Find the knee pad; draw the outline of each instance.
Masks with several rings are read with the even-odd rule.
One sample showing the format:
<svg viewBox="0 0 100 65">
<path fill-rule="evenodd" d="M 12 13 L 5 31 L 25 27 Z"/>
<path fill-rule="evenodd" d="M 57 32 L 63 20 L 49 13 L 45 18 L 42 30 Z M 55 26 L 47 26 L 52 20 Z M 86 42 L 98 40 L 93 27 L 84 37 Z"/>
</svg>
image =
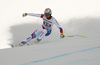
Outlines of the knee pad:
<svg viewBox="0 0 100 65">
<path fill-rule="evenodd" d="M 32 39 L 36 37 L 35 31 L 31 34 L 32 38 Z"/>
</svg>

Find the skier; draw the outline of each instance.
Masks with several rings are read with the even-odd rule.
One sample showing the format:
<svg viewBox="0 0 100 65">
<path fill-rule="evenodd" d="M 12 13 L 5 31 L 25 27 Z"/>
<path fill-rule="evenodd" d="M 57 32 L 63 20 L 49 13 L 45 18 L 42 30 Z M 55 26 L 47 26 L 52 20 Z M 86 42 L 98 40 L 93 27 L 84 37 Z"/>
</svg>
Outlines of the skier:
<svg viewBox="0 0 100 65">
<path fill-rule="evenodd" d="M 39 17 L 43 19 L 43 24 L 40 26 L 42 27 L 40 27 L 36 30 L 28 37 L 20 43 L 19 42 L 18 46 L 22 46 L 32 39 L 36 38 L 37 36 L 37 39 L 33 42 L 36 43 L 37 43 L 41 41 L 45 36 L 49 36 L 51 34 L 52 28 L 54 24 L 60 29 L 60 34 L 61 32 L 60 37 L 60 38 L 64 38 L 63 31 L 62 27 L 60 26 L 56 19 L 52 16 L 51 17 L 52 13 L 52 12 L 50 8 L 46 8 L 44 12 L 44 14 L 40 14 L 28 13 L 24 13 L 22 16 L 24 17 L 28 15 L 31 16 Z"/>
</svg>

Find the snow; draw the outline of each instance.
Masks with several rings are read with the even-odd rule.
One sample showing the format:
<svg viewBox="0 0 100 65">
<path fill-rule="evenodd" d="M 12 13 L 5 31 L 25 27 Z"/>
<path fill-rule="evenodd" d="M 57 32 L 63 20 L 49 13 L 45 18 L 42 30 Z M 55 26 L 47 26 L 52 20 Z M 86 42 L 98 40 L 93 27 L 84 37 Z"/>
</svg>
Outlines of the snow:
<svg viewBox="0 0 100 65">
<path fill-rule="evenodd" d="M 100 20 L 100 1 L 98 0 L 55 0 L 41 0 L 43 1 L 37 0 L 0 0 L 0 50 L 0 65 L 99 65 L 100 63 Z M 77 37 L 67 37 L 63 39 L 60 39 L 59 34 L 60 33 L 58 28 L 55 25 L 53 28 L 52 33 L 50 36 L 46 37 L 38 44 L 33 45 L 29 46 L 26 45 L 22 47 L 11 48 L 8 44 L 11 44 L 9 43 L 16 45 L 19 43 L 28 36 L 32 34 L 31 33 L 39 27 L 40 27 L 42 23 L 42 19 L 40 18 L 32 17 L 28 16 L 23 18 L 22 15 L 24 12 L 33 13 L 43 13 L 45 8 L 46 8 L 49 7 L 52 9 L 53 13 L 53 15 L 58 21 L 63 28 L 64 30 L 64 34 L 67 35 L 82 35 L 87 37 L 89 38 L 84 38 L 76 36 Z M 35 39 L 33 40 L 32 40 L 28 43 L 33 43 Z"/>
<path fill-rule="evenodd" d="M 28 46 L 18 47 L 9 49 L 5 49 L 0 51 L 0 60 L 1 58 L 0 64 L 3 65 L 99 65 L 100 61 L 99 63 L 100 57 L 100 45 L 99 40 L 98 38 L 98 43 L 94 43 L 95 40 L 94 39 L 90 40 L 92 39 L 80 39 L 70 38 L 69 40 L 69 37 L 66 41 L 66 39 L 64 40 L 60 40 L 56 42 L 49 43 L 39 44 Z M 79 43 L 80 41 L 78 40 L 81 40 L 81 43 Z M 86 43 L 87 41 L 91 41 L 87 43 Z M 97 39 L 96 40 L 97 42 Z"/>
</svg>

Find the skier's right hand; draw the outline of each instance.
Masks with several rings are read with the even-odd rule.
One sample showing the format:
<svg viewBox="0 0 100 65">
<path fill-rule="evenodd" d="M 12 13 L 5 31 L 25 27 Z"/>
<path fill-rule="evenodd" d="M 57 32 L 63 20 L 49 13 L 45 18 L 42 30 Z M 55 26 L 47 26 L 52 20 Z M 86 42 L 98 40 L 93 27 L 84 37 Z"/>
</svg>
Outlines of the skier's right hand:
<svg viewBox="0 0 100 65">
<path fill-rule="evenodd" d="M 64 38 L 65 37 L 63 33 L 61 33 L 60 38 Z"/>
<path fill-rule="evenodd" d="M 23 13 L 22 17 L 24 17 L 28 15 L 28 13 Z"/>
</svg>

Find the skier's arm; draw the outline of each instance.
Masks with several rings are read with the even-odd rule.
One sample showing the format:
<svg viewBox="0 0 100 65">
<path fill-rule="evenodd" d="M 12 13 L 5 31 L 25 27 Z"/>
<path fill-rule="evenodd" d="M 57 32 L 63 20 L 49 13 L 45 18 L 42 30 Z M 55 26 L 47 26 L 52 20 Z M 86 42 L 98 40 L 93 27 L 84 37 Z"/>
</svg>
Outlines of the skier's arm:
<svg viewBox="0 0 100 65">
<path fill-rule="evenodd" d="M 24 13 L 23 16 L 24 17 L 28 15 L 31 16 L 39 17 L 43 18 L 44 15 L 43 14 L 39 14 L 29 13 Z"/>
<path fill-rule="evenodd" d="M 29 16 L 41 17 L 41 18 L 45 15 L 41 14 L 40 14 L 28 13 Z"/>
<path fill-rule="evenodd" d="M 59 36 L 62 38 L 64 38 L 63 31 L 62 27 L 60 26 L 56 19 L 55 20 L 55 24 L 60 30 L 61 35 Z"/>
</svg>

